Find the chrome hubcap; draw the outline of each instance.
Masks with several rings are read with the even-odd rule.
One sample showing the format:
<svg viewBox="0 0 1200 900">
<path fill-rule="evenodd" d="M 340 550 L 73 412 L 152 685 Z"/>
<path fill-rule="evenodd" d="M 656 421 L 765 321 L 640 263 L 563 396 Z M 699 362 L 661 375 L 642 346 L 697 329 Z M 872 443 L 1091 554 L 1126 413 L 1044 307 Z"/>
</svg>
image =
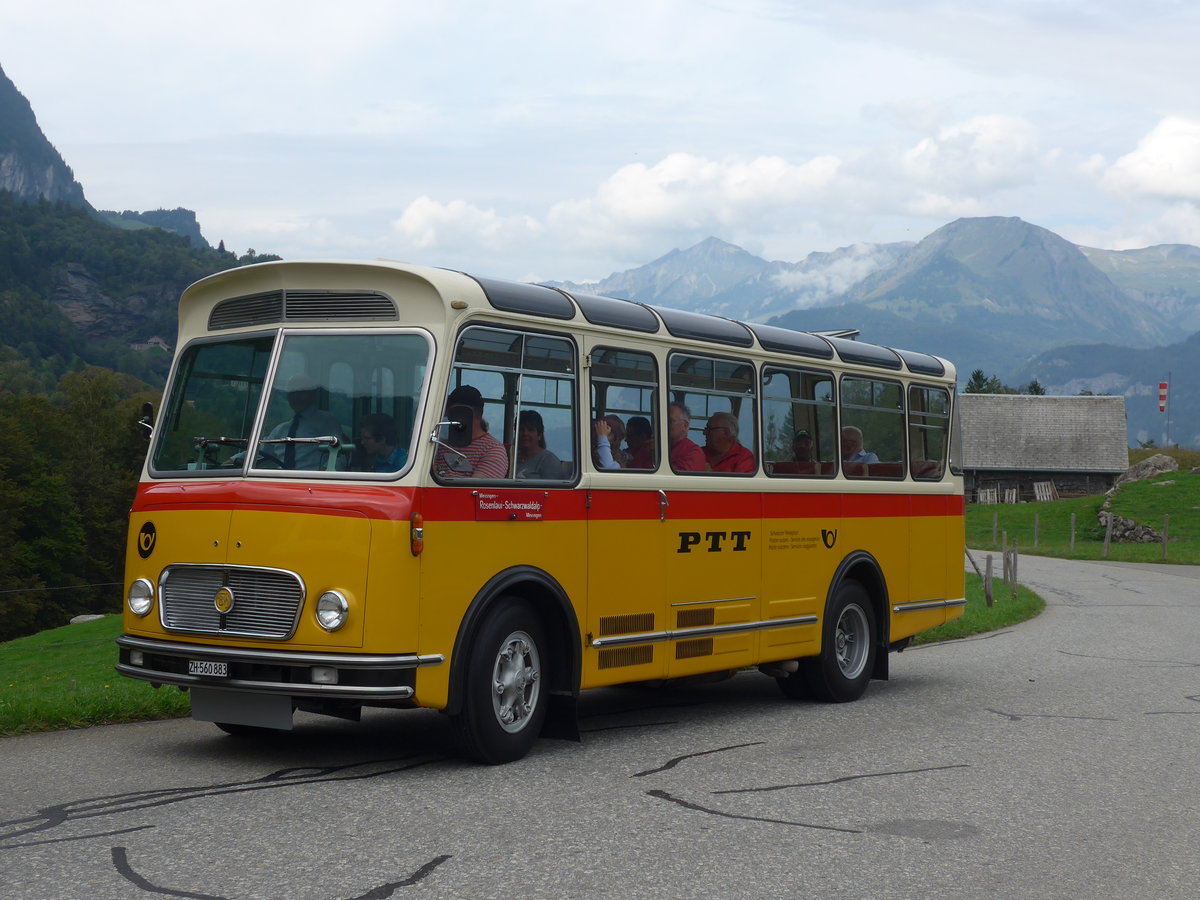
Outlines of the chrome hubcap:
<svg viewBox="0 0 1200 900">
<path fill-rule="evenodd" d="M 536 646 L 527 633 L 519 631 L 511 634 L 502 644 L 496 658 L 493 675 L 493 710 L 502 728 L 512 734 L 524 728 L 537 705 L 540 689 L 540 660 Z"/>
</svg>

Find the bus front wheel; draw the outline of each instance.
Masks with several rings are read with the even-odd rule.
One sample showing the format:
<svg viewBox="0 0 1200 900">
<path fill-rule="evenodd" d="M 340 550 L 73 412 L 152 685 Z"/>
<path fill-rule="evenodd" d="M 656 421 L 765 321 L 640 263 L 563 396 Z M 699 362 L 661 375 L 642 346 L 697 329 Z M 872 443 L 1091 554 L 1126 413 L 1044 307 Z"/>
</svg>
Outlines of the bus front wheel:
<svg viewBox="0 0 1200 900">
<path fill-rule="evenodd" d="M 463 751 L 474 760 L 490 764 L 504 763 L 525 757 L 538 737 L 546 715 L 546 645 L 541 622 L 529 604 L 514 598 L 502 598 L 481 626 L 469 653 L 465 673 L 462 710 L 453 719 Z"/>
<path fill-rule="evenodd" d="M 785 695 L 796 698 L 804 697 L 824 702 L 847 702 L 857 700 L 865 691 L 871 677 L 876 650 L 874 613 L 867 590 L 858 581 L 846 581 L 838 588 L 827 609 L 822 636 L 822 650 L 818 656 L 800 660 L 798 672 L 778 681 Z"/>
</svg>

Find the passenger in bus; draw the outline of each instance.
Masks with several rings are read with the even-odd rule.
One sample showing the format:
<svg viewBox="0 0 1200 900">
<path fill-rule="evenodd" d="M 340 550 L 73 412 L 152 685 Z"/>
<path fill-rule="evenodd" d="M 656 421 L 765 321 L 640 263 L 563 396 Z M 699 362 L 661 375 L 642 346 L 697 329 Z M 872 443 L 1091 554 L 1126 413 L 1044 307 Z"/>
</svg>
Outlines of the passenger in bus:
<svg viewBox="0 0 1200 900">
<path fill-rule="evenodd" d="M 562 464 L 558 457 L 547 449 L 544 437 L 544 425 L 542 417 L 538 412 L 531 410 L 522 410 L 518 418 L 516 478 L 537 479 L 563 479 Z"/>
<path fill-rule="evenodd" d="M 626 441 L 629 457 L 628 468 L 635 469 L 653 469 L 655 464 L 653 430 L 649 419 L 644 416 L 632 416 L 628 421 L 627 426 Z"/>
<path fill-rule="evenodd" d="M 807 430 L 800 430 L 795 432 L 792 445 L 793 453 L 793 460 L 796 462 L 808 463 L 816 461 L 813 442 L 811 435 Z"/>
<path fill-rule="evenodd" d="M 625 436 L 625 426 L 617 415 L 610 414 L 593 422 L 594 438 L 593 459 L 597 468 L 612 470 L 628 467 L 629 455 L 619 448 Z"/>
<path fill-rule="evenodd" d="M 447 418 L 458 421 L 471 420 L 472 435 L 470 445 L 460 448 L 440 447 L 434 461 L 435 473 L 442 478 L 482 478 L 497 479 L 506 477 L 508 470 L 508 454 L 504 446 L 487 432 L 487 423 L 483 421 L 484 402 L 478 389 L 469 385 L 461 385 L 448 396 L 446 411 Z M 459 410 L 456 416 L 456 406 Z"/>
<path fill-rule="evenodd" d="M 381 413 L 366 415 L 360 422 L 358 429 L 359 446 L 364 450 L 364 466 L 367 471 L 384 472 L 395 472 L 403 468 L 407 460 L 408 448 L 400 445 L 395 421 L 391 416 Z"/>
<path fill-rule="evenodd" d="M 292 418 L 276 425 L 266 436 L 266 441 L 279 440 L 291 437 L 303 438 L 336 437 L 340 442 L 345 440 L 341 425 L 334 415 L 317 407 L 319 384 L 307 374 L 295 374 L 286 383 L 286 400 L 294 414 Z M 283 468 L 297 470 L 319 470 L 331 449 L 318 443 L 284 443 L 260 447 L 260 456 L 269 456 L 281 463 Z"/>
<path fill-rule="evenodd" d="M 718 412 L 711 416 L 705 429 L 706 443 L 703 451 L 709 471 L 728 473 L 750 473 L 755 471 L 756 465 L 753 453 L 738 441 L 738 420 L 729 412 Z"/>
<path fill-rule="evenodd" d="M 863 449 L 863 433 L 857 426 L 848 425 L 841 428 L 841 444 L 842 458 L 844 462 L 867 463 L 878 463 L 879 459 L 875 453 Z"/>
<path fill-rule="evenodd" d="M 691 414 L 687 407 L 678 403 L 671 403 L 668 408 L 668 428 L 669 458 L 672 468 L 676 471 L 705 471 L 706 464 L 703 450 L 687 436 L 689 430 Z"/>
</svg>

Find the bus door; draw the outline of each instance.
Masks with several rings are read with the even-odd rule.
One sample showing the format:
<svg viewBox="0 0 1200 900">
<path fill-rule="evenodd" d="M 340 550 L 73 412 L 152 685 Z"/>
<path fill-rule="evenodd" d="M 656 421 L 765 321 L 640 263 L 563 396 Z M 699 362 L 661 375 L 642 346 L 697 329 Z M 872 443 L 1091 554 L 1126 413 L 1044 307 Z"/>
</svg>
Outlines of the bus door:
<svg viewBox="0 0 1200 900">
<path fill-rule="evenodd" d="M 668 660 L 668 674 L 673 677 L 715 670 L 734 669 L 757 661 L 760 636 L 754 626 L 761 618 L 762 499 L 754 484 L 758 463 L 755 414 L 757 383 L 754 366 L 743 360 L 674 353 L 669 357 L 671 416 L 685 412 L 689 419 L 687 439 L 720 452 L 728 445 L 727 458 L 738 462 L 712 465 L 715 455 L 706 455 L 710 471 L 704 474 L 675 473 L 679 480 L 687 479 L 688 489 L 670 491 L 663 550 L 666 558 L 670 627 L 676 634 Z"/>
<path fill-rule="evenodd" d="M 933 493 L 915 493 L 913 499 L 910 553 L 910 600 L 917 603 L 958 598 L 962 567 L 958 550 L 961 540 L 960 498 L 951 491 Z M 910 385 L 908 389 L 909 403 L 909 449 L 912 480 L 928 484 L 941 482 L 945 473 L 950 415 L 950 395 L 945 388 Z M 946 609 L 934 609 L 909 615 L 917 628 L 933 627 L 946 621 Z"/>
<path fill-rule="evenodd" d="M 668 616 L 663 536 L 667 532 L 665 479 L 658 475 L 667 464 L 663 456 L 664 432 L 659 421 L 657 362 L 651 354 L 601 345 L 586 348 L 590 381 L 591 409 L 588 436 L 591 477 L 587 481 L 588 547 L 588 606 L 585 629 L 584 682 L 596 685 L 666 677 L 669 645 L 663 633 L 674 626 Z M 604 452 L 596 453 L 599 440 Z"/>
</svg>

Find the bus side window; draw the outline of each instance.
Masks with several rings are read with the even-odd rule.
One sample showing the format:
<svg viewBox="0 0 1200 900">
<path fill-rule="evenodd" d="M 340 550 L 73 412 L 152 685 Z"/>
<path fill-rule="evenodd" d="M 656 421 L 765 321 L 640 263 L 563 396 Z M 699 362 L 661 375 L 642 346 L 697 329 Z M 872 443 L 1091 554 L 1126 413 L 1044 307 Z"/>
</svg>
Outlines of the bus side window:
<svg viewBox="0 0 1200 900">
<path fill-rule="evenodd" d="M 658 465 L 663 445 L 661 425 L 658 420 L 658 380 L 656 362 L 651 354 L 616 348 L 598 347 L 590 352 L 591 423 L 587 429 L 593 468 L 601 472 L 624 471 L 644 473 L 654 471 Z"/>
<path fill-rule="evenodd" d="M 835 422 L 836 416 L 832 375 L 827 372 L 800 369 L 767 367 L 763 375 L 763 400 L 764 468 L 770 476 L 831 476 L 838 456 Z"/>
<path fill-rule="evenodd" d="M 841 382 L 841 455 L 843 472 L 848 477 L 902 478 L 905 471 L 904 407 L 903 386 L 897 382 L 846 375 Z"/>
<path fill-rule="evenodd" d="M 670 376 L 669 386 L 671 403 L 681 405 L 691 414 L 687 438 L 701 447 L 705 462 L 704 471 L 725 474 L 752 474 L 757 470 L 756 437 L 756 374 L 753 364 L 743 360 L 672 353 L 669 358 Z"/>
<path fill-rule="evenodd" d="M 949 423 L 949 393 L 946 389 L 911 385 L 909 389 L 909 448 L 912 477 L 917 480 L 939 481 L 944 471 Z"/>
<path fill-rule="evenodd" d="M 471 479 L 567 482 L 574 480 L 579 467 L 576 443 L 576 351 L 573 343 L 561 337 L 478 326 L 468 327 L 460 336 L 451 378 L 446 390 L 447 403 L 456 396 L 470 402 L 473 437 L 469 446 L 457 449 L 439 447 L 434 457 L 434 474 L 440 479 L 467 478 Z"/>
</svg>

